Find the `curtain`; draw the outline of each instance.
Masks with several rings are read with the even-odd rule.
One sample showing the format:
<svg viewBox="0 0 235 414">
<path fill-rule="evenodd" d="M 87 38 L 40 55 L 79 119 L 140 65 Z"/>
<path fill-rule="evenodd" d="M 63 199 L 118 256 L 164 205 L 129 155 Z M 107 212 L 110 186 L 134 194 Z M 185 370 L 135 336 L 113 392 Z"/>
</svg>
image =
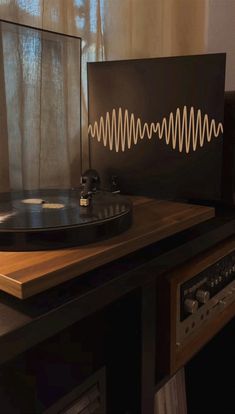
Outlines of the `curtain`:
<svg viewBox="0 0 235 414">
<path fill-rule="evenodd" d="M 87 118 L 87 91 L 86 68 L 87 62 L 108 59 L 122 59 L 198 53 L 205 52 L 205 33 L 207 14 L 207 0 L 142 0 L 0 0 L 0 18 L 60 33 L 82 37 L 82 82 L 80 86 L 79 59 L 78 47 L 51 35 L 51 39 L 33 37 L 29 28 L 26 35 L 2 34 L 0 50 L 0 65 L 4 65 L 5 78 L 1 73 L 0 86 L 1 90 L 0 105 L 1 109 L 0 120 L 1 126 L 0 155 L 0 192 L 9 189 L 51 187 L 70 187 L 78 185 L 80 174 L 88 165 Z M 82 164 L 81 166 L 80 127 L 82 128 L 83 142 Z M 81 90 L 82 108 L 78 105 Z M 80 125 L 80 115 L 82 109 L 82 125 Z"/>
<path fill-rule="evenodd" d="M 5 100 L 5 133 L 7 137 L 7 152 L 1 154 L 1 158 L 8 159 L 9 166 L 8 171 L 10 189 L 26 189 L 52 187 L 70 187 L 79 183 L 80 172 L 79 168 L 80 164 L 80 40 L 66 37 L 10 24 L 1 23 L 1 58 L 3 69 L 1 73 L 3 97 Z"/>
</svg>

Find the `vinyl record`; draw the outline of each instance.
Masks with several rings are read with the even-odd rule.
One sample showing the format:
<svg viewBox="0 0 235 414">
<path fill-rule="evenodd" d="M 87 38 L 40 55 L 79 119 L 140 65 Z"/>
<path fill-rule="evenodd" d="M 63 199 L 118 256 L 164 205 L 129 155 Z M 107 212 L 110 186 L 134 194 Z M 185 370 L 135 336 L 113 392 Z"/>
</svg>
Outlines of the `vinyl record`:
<svg viewBox="0 0 235 414">
<path fill-rule="evenodd" d="M 80 190 L 69 190 L 43 190 L 5 193 L 0 196 L 0 249 L 12 251 L 31 250 L 40 250 L 55 249 L 84 244 L 97 241 L 114 236 L 124 231 L 131 225 L 132 217 L 132 208 L 131 203 L 128 198 L 115 194 L 102 192 L 98 192 L 93 195 L 91 203 L 89 207 L 80 207 Z"/>
</svg>

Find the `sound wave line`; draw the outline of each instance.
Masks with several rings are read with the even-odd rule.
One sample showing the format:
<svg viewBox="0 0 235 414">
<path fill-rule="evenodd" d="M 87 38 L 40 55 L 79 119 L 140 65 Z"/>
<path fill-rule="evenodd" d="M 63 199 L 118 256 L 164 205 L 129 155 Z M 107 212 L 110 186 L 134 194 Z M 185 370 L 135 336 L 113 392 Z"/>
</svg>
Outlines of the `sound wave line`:
<svg viewBox="0 0 235 414">
<path fill-rule="evenodd" d="M 192 105 L 189 112 L 187 106 L 184 105 L 182 114 L 180 108 L 177 108 L 175 114 L 171 112 L 168 119 L 164 117 L 161 122 L 142 123 L 141 119 L 135 117 L 134 113 L 129 114 L 129 110 L 120 108 L 118 110 L 112 109 L 111 115 L 107 111 L 105 117 L 101 116 L 99 121 L 95 121 L 93 125 L 89 124 L 88 129 L 88 133 L 92 138 L 96 138 L 98 142 L 102 141 L 104 146 L 108 146 L 111 151 L 114 147 L 116 152 L 123 151 L 132 147 L 132 145 L 136 145 L 139 139 L 142 140 L 146 135 L 149 140 L 156 134 L 160 140 L 164 138 L 167 145 L 171 144 L 172 148 L 183 152 L 183 149 L 188 154 L 191 148 L 196 151 L 198 146 L 203 147 L 205 141 L 210 142 L 213 137 L 218 137 L 223 131 L 223 126 L 220 121 L 216 127 L 216 121 L 213 119 L 209 120 L 208 114 L 203 115 L 200 109 L 196 111 Z"/>
</svg>

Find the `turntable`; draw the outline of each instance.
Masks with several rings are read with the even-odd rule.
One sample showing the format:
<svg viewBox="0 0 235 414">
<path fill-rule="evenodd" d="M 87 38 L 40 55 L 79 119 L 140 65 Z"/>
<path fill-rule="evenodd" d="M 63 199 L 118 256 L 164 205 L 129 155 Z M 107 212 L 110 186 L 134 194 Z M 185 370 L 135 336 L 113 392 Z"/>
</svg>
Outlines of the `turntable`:
<svg viewBox="0 0 235 414">
<path fill-rule="evenodd" d="M 136 252 L 141 249 L 213 218 L 215 214 L 214 208 L 204 206 L 138 197 L 124 197 L 117 194 L 97 192 L 93 196 L 89 207 L 80 207 L 79 190 L 42 190 L 37 192 L 14 193 L 9 201 L 9 195 L 5 195 L 5 202 L 2 197 L 1 206 L 5 205 L 5 214 L 12 215 L 4 222 L 0 223 L 0 238 L 1 242 L 0 253 L 0 289 L 23 300 L 73 278 L 83 277 L 86 273 Z M 133 217 L 133 224 L 126 232 L 120 233 L 129 226 Z M 96 243 L 85 244 L 88 240 Z M 85 211 L 94 211 L 91 215 Z M 60 206 L 66 203 L 65 207 Z"/>
</svg>

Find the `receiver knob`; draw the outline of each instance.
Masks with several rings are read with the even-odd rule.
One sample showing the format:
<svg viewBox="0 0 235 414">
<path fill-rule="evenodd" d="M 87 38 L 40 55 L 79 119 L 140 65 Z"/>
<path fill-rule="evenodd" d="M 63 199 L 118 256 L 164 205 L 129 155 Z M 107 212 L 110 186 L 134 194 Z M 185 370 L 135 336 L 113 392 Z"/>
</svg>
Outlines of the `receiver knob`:
<svg viewBox="0 0 235 414">
<path fill-rule="evenodd" d="M 205 304 L 210 298 L 210 292 L 205 290 L 199 289 L 198 291 L 197 289 L 196 296 L 197 300 L 201 303 Z"/>
<path fill-rule="evenodd" d="M 198 301 L 193 299 L 189 299 L 189 298 L 184 301 L 184 308 L 187 313 L 191 313 L 192 314 L 196 312 L 198 308 Z"/>
</svg>

